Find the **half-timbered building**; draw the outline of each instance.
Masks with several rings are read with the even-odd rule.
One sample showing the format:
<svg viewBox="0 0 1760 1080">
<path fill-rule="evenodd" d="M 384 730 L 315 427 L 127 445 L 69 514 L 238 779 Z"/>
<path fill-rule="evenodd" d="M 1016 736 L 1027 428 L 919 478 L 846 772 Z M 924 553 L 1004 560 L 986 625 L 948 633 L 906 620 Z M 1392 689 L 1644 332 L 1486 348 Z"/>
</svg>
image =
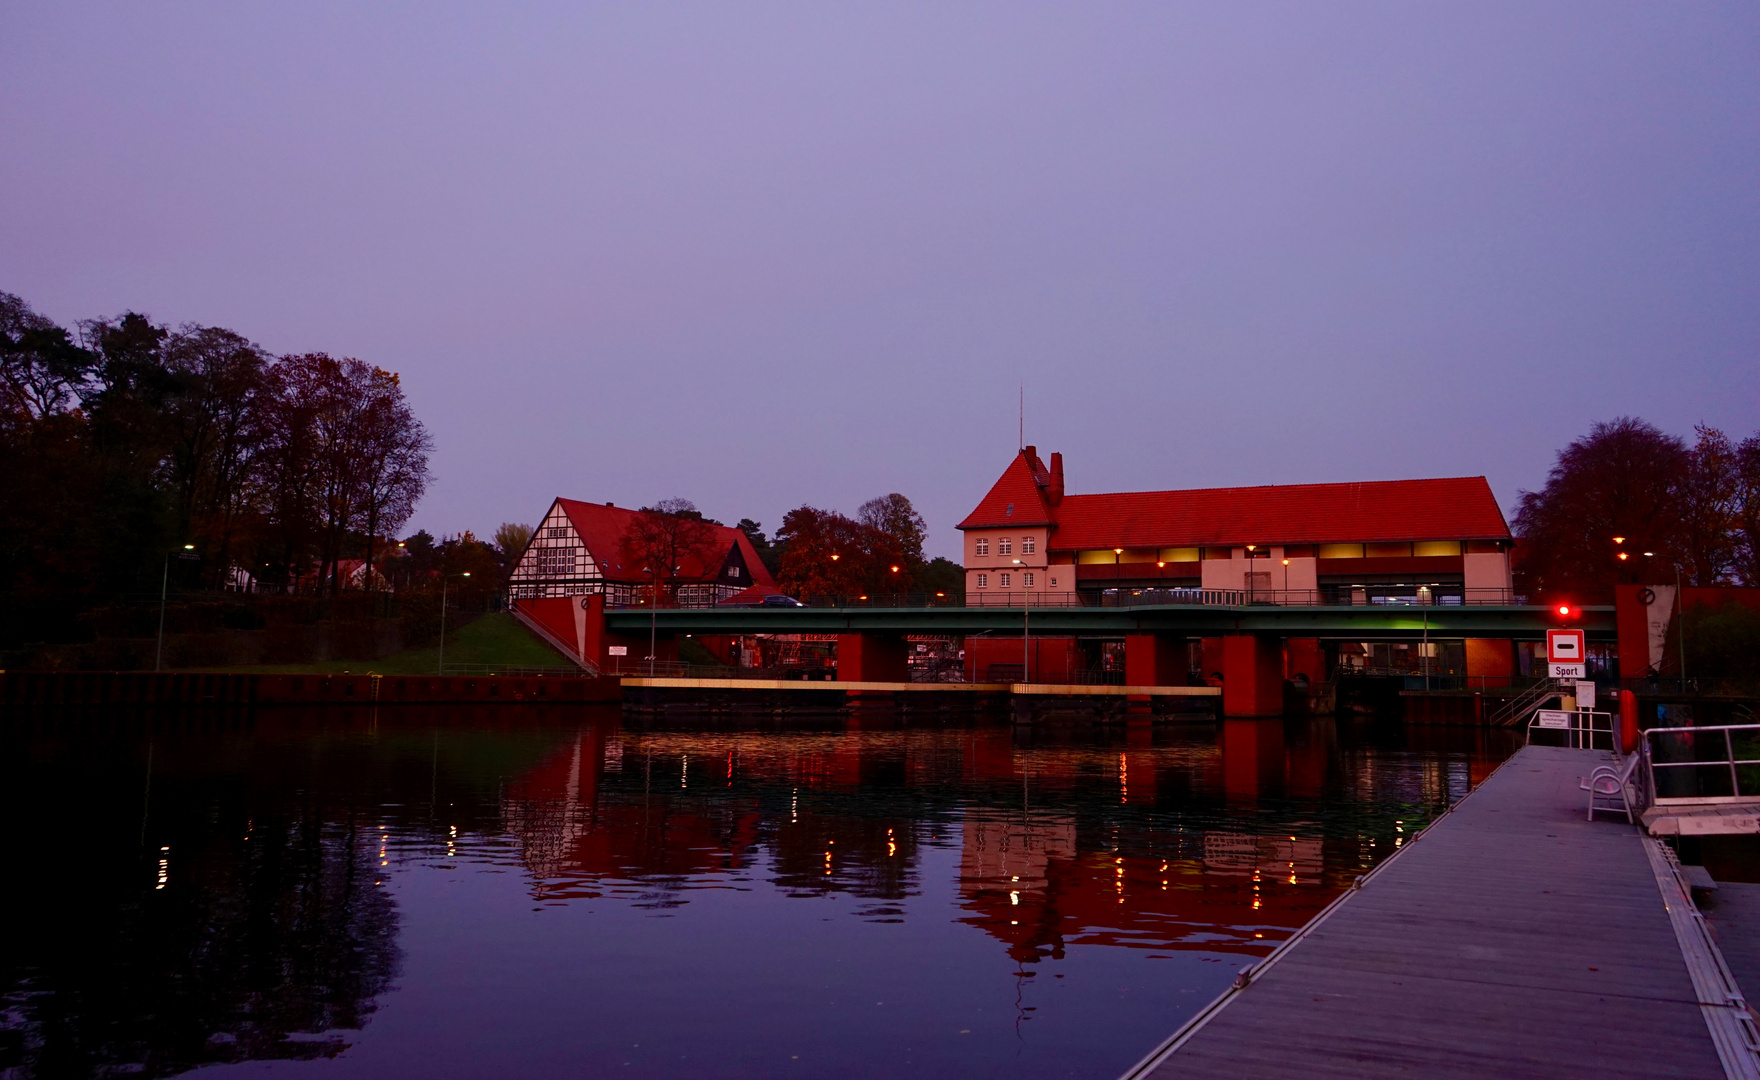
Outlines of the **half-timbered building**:
<svg viewBox="0 0 1760 1080">
<path fill-rule="evenodd" d="M 629 606 L 639 601 L 653 582 L 650 573 L 630 551 L 628 539 L 642 512 L 605 503 L 591 503 L 559 498 L 554 501 L 509 575 L 507 593 L 509 600 L 605 594 L 607 607 Z M 746 590 L 774 591 L 774 581 L 747 537 L 738 529 L 710 523 L 708 541 L 700 550 L 684 553 L 675 572 L 663 575 L 669 593 L 683 606 L 711 606 Z"/>
</svg>

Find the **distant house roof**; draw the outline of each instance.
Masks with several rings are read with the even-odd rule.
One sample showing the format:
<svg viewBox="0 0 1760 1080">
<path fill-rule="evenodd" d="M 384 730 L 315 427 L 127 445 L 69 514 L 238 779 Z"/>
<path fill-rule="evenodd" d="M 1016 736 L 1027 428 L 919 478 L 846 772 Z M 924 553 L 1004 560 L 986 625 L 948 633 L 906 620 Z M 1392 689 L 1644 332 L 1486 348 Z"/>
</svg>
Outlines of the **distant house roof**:
<svg viewBox="0 0 1760 1080">
<path fill-rule="evenodd" d="M 1045 493 L 1053 488 L 1037 457 L 1023 450 L 960 528 L 1052 525 L 1049 546 L 1061 550 L 1164 547 L 1232 546 L 1253 543 L 1337 543 L 1423 540 L 1510 539 L 1510 532 L 1485 477 L 1473 477 L 1204 489 L 1063 496 L 1052 506 Z"/>
<path fill-rule="evenodd" d="M 635 582 L 645 579 L 640 566 L 624 566 L 623 540 L 641 511 L 604 504 L 558 498 L 558 502 L 604 577 L 610 580 Z M 753 585 L 772 586 L 773 580 L 747 536 L 738 529 L 718 524 L 709 524 L 714 536 L 710 566 L 698 559 L 686 557 L 678 576 L 685 580 L 712 580 L 720 575 L 729 556 L 730 548 L 736 548 Z"/>
</svg>

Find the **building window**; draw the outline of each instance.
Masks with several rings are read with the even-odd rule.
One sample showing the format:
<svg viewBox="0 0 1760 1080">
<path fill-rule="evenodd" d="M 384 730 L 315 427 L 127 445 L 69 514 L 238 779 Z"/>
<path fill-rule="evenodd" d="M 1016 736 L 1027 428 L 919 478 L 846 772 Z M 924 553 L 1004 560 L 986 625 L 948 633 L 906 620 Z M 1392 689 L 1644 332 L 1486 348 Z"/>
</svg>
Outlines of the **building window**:
<svg viewBox="0 0 1760 1080">
<path fill-rule="evenodd" d="M 1057 579 L 1053 577 L 1049 579 L 1048 587 L 1055 590 L 1058 586 Z"/>
<path fill-rule="evenodd" d="M 568 531 L 566 527 L 559 527 L 553 526 L 546 528 L 545 532 L 546 538 L 566 538 Z"/>
<path fill-rule="evenodd" d="M 974 552 L 976 556 L 987 557 L 989 554 L 989 540 L 985 537 L 980 537 L 975 540 L 974 547 Z"/>
<path fill-rule="evenodd" d="M 1012 575 L 1006 572 L 999 575 L 999 583 L 1001 587 L 1006 588 L 1011 586 Z"/>
<path fill-rule="evenodd" d="M 1006 556 L 1012 554 L 1012 542 L 1010 538 L 1004 537 L 998 539 L 998 554 Z"/>
<path fill-rule="evenodd" d="M 988 587 L 988 575 L 981 573 L 976 576 L 976 587 L 982 589 Z"/>
<path fill-rule="evenodd" d="M 1024 555 L 1029 555 L 1034 553 L 1036 549 L 1036 538 L 1030 537 L 1023 537 L 1021 543 L 1021 553 Z"/>
<path fill-rule="evenodd" d="M 1035 574 L 1031 572 L 1023 573 L 1023 587 L 1031 589 L 1035 586 Z"/>
</svg>

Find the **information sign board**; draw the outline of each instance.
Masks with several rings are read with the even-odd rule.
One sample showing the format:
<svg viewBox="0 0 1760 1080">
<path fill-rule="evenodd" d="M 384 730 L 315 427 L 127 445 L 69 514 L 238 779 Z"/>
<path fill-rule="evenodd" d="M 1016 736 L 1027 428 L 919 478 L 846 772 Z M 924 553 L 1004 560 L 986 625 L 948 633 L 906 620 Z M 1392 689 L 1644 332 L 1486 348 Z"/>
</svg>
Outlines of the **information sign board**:
<svg viewBox="0 0 1760 1080">
<path fill-rule="evenodd" d="M 1594 710 L 1596 702 L 1596 686 L 1594 682 L 1586 679 L 1579 679 L 1575 685 L 1575 695 L 1578 708 L 1582 710 Z"/>
<path fill-rule="evenodd" d="M 1568 679 L 1581 680 L 1586 678 L 1586 665 L 1582 663 L 1563 663 L 1555 662 L 1549 664 L 1549 677 L 1556 679 Z"/>
<path fill-rule="evenodd" d="M 1584 631 L 1580 629 L 1548 629 L 1546 633 L 1547 658 L 1550 663 L 1583 663 L 1586 658 Z"/>
<path fill-rule="evenodd" d="M 628 656 L 628 647 L 620 645 L 612 645 L 607 647 L 607 654 L 611 656 Z"/>
<path fill-rule="evenodd" d="M 1572 715 L 1569 711 L 1541 710 L 1536 713 L 1535 726 L 1542 728 L 1561 729 L 1570 729 L 1572 721 Z"/>
</svg>

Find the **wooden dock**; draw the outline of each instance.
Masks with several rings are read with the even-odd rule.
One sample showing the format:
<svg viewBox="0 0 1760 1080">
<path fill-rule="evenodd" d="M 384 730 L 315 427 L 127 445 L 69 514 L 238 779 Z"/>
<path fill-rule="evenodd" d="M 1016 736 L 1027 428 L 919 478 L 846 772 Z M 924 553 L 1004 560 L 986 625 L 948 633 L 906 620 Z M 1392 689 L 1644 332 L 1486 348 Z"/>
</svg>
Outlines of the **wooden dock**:
<svg viewBox="0 0 1760 1080">
<path fill-rule="evenodd" d="M 1455 808 L 1369 875 L 1125 1075 L 1130 1078 L 1501 1077 L 1711 1077 L 1760 1075 L 1760 1059 L 1742 1043 L 1754 1036 L 1751 1020 L 1665 849 L 1624 820 L 1585 821 L 1586 796 L 1577 779 L 1612 756 L 1602 752 L 1531 746 L 1520 751 Z"/>
</svg>

